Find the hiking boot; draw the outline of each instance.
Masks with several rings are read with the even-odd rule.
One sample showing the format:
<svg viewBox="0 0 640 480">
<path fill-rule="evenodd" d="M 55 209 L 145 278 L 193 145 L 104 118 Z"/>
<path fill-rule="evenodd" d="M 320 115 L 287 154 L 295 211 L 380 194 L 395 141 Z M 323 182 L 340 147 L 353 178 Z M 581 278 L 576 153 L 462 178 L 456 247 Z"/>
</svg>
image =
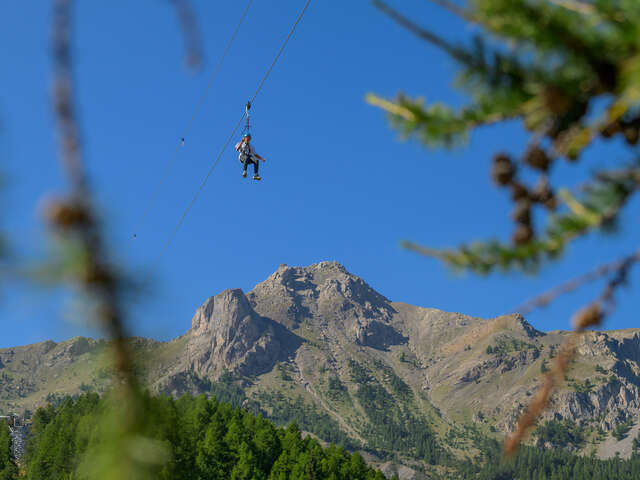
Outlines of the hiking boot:
<svg viewBox="0 0 640 480">
<path fill-rule="evenodd" d="M 256 173 L 253 177 L 254 180 L 261 180 L 261 177 L 257 174 Z"/>
<path fill-rule="evenodd" d="M 246 170 L 242 172 L 243 179 L 244 178 L 248 177 L 247 176 L 247 173 Z"/>
</svg>

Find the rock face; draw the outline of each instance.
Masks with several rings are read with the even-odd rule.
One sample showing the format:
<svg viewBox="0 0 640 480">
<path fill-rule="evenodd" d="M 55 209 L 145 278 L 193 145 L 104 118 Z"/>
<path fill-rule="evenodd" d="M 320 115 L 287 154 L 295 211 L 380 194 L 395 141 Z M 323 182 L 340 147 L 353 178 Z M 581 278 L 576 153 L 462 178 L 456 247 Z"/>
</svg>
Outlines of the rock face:
<svg viewBox="0 0 640 480">
<path fill-rule="evenodd" d="M 257 375 L 270 371 L 280 356 L 286 353 L 286 349 L 291 342 L 293 336 L 279 327 L 275 322 L 256 313 L 240 289 L 225 291 L 214 297 L 210 297 L 197 311 L 192 320 L 192 329 L 187 333 L 188 340 L 187 347 L 189 368 L 200 376 L 212 379 L 219 377 L 221 373 L 227 371 L 243 375 Z"/>
<path fill-rule="evenodd" d="M 637 420 L 640 413 L 640 336 L 638 332 L 629 331 L 625 332 L 591 332 L 585 335 L 578 347 L 580 361 L 599 367 L 594 380 L 589 379 L 589 385 L 581 385 L 580 391 L 564 391 L 554 399 L 552 416 L 556 417 L 567 418 L 583 423 L 592 423 L 606 431 L 611 431 L 615 426 L 628 420 Z"/>
<path fill-rule="evenodd" d="M 536 331 L 521 315 L 507 315 L 488 320 L 390 301 L 336 262 L 323 262 L 306 267 L 282 266 L 247 294 L 237 289 L 227 290 L 206 300 L 193 316 L 190 330 L 170 343 L 139 339 L 131 340 L 149 389 L 169 394 L 210 392 L 211 386 L 228 372 L 242 387 L 248 403 L 279 418 L 304 402 L 306 414 L 363 445 L 385 449 L 385 435 L 376 433 L 381 421 L 363 395 L 364 390 L 390 413 L 383 421 L 401 428 L 424 417 L 439 425 L 439 431 L 449 431 L 458 424 L 475 422 L 487 430 L 510 431 L 542 380 L 542 375 L 568 333 L 559 331 L 546 333 Z M 560 384 L 544 419 L 566 419 L 610 433 L 619 424 L 640 418 L 640 330 L 587 332 L 578 346 L 578 356 L 564 383 Z M 78 338 L 57 344 L 51 342 L 0 350 L 0 413 L 34 407 L 46 401 L 48 394 L 71 394 L 89 390 L 102 391 L 111 382 L 111 373 L 104 361 L 106 342 Z M 601 456 L 626 455 L 630 447 L 609 440 Z M 417 471 L 397 470 L 401 477 L 421 478 Z"/>
</svg>

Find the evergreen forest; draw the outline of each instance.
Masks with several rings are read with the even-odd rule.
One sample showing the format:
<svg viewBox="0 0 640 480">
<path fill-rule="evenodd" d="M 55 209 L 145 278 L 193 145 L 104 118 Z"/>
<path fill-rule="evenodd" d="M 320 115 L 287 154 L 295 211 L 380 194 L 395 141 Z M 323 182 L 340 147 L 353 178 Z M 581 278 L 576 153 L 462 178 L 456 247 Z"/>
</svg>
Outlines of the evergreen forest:
<svg viewBox="0 0 640 480">
<path fill-rule="evenodd" d="M 154 478 L 163 479 L 305 480 L 309 479 L 346 480 L 382 480 L 386 477 L 380 472 L 366 465 L 361 455 L 334 444 L 324 447 L 312 435 L 304 435 L 294 422 L 285 428 L 279 427 L 262 417 L 211 397 L 186 395 L 176 399 L 146 394 L 142 398 L 146 411 L 143 437 L 131 441 L 141 463 L 146 463 Z M 24 478 L 32 480 L 61 480 L 91 478 L 91 468 L 100 468 L 100 453 L 109 442 L 110 423 L 118 420 L 107 413 L 113 408 L 109 395 L 101 397 L 94 392 L 75 397 L 68 397 L 39 409 L 33 416 L 26 456 L 18 467 L 11 451 L 11 440 L 8 427 L 0 428 L 0 480 Z M 594 457 L 576 455 L 562 450 L 548 450 L 525 446 L 511 459 L 505 459 L 501 443 L 487 438 L 474 429 L 468 429 L 468 433 L 480 453 L 473 458 L 461 459 L 451 455 L 440 455 L 436 466 L 427 473 L 442 479 L 515 480 L 545 479 L 554 480 L 630 480 L 640 478 L 640 458 L 600 460 Z M 553 429 L 562 429 L 563 425 L 558 422 Z"/>
</svg>

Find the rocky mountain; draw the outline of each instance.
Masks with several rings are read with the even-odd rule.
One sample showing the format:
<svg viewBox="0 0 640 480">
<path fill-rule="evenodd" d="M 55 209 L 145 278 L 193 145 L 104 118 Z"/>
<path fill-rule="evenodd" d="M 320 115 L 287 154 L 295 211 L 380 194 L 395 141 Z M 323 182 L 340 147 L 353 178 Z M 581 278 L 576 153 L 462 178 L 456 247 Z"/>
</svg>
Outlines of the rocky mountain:
<svg viewBox="0 0 640 480">
<path fill-rule="evenodd" d="M 184 335 L 168 343 L 132 338 L 137 364 L 149 388 L 165 394 L 210 393 L 235 401 L 284 424 L 292 419 L 323 440 L 341 442 L 367 451 L 390 472 L 402 471 L 405 478 L 422 478 L 412 468 L 420 470 L 443 455 L 474 455 L 473 436 L 482 434 L 498 438 L 510 430 L 541 380 L 543 373 L 568 332 L 537 332 L 521 315 L 508 315 L 488 320 L 390 301 L 336 262 L 324 262 L 306 267 L 281 266 L 270 277 L 246 294 L 238 289 L 227 290 L 206 300 L 193 317 L 191 327 Z M 547 448 L 561 446 L 603 456 L 630 455 L 640 413 L 640 329 L 588 333 L 580 341 L 577 358 L 545 415 L 544 421 L 568 421 L 582 432 L 583 443 L 555 445 L 553 439 L 540 443 Z M 48 342 L 0 350 L 0 412 L 24 411 L 62 395 L 107 388 L 112 375 L 106 360 L 108 342 L 79 338 L 60 343 Z M 626 428 L 631 434 L 617 435 Z"/>
</svg>

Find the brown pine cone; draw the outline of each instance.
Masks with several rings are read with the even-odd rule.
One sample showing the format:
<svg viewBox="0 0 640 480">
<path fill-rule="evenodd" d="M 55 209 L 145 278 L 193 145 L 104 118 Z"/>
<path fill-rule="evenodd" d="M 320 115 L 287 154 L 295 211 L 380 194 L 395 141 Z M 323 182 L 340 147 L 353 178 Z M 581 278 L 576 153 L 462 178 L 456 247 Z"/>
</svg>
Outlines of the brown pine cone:
<svg viewBox="0 0 640 480">
<path fill-rule="evenodd" d="M 604 314 L 599 304 L 595 303 L 584 308 L 576 314 L 573 320 L 573 325 L 576 330 L 580 331 L 590 327 L 599 325 L 604 317 Z"/>
<path fill-rule="evenodd" d="M 539 147 L 535 146 L 528 150 L 525 154 L 524 158 L 524 162 L 533 168 L 545 172 L 547 171 L 552 161 L 552 159 L 547 155 L 546 151 Z"/>
<path fill-rule="evenodd" d="M 556 199 L 553 191 L 546 176 L 542 176 L 537 183 L 534 189 L 533 194 L 531 197 L 534 202 L 542 204 L 549 210 L 554 211 L 557 205 Z"/>
<path fill-rule="evenodd" d="M 511 216 L 514 221 L 520 224 L 524 224 L 529 225 L 531 220 L 531 204 L 529 200 L 519 200 L 516 204 L 512 212 Z"/>
<path fill-rule="evenodd" d="M 511 197 L 512 201 L 517 202 L 523 199 L 527 199 L 530 197 L 530 193 L 526 186 L 515 181 L 511 183 Z"/>
<path fill-rule="evenodd" d="M 503 153 L 495 155 L 493 159 L 492 174 L 492 178 L 498 185 L 505 186 L 511 183 L 516 173 L 516 167 L 509 156 Z"/>
<path fill-rule="evenodd" d="M 56 226 L 66 228 L 86 224 L 90 221 L 89 213 L 83 205 L 66 199 L 51 199 L 45 204 L 44 211 L 45 216 L 50 223 Z"/>
</svg>

